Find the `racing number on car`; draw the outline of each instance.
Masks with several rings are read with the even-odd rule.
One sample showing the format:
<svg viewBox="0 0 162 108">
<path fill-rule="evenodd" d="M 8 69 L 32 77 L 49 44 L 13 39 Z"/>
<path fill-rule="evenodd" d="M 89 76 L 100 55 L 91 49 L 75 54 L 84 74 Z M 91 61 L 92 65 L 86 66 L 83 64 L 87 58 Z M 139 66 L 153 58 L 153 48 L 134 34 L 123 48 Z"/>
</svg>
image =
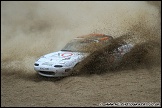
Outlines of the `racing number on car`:
<svg viewBox="0 0 162 108">
<path fill-rule="evenodd" d="M 74 55 L 71 53 L 64 53 L 60 56 L 64 57 L 68 57 Z"/>
</svg>

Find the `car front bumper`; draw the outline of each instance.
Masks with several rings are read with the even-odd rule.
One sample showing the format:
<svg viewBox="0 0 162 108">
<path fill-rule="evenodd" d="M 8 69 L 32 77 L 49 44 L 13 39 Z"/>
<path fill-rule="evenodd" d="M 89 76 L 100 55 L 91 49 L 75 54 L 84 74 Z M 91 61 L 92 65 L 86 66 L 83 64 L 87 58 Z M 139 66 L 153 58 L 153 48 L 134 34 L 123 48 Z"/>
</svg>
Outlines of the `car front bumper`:
<svg viewBox="0 0 162 108">
<path fill-rule="evenodd" d="M 56 68 L 52 67 L 54 68 L 48 67 L 46 67 L 34 66 L 34 70 L 38 72 L 39 75 L 47 77 L 60 77 L 67 76 L 71 74 L 70 71 L 72 68 L 66 67 Z"/>
</svg>

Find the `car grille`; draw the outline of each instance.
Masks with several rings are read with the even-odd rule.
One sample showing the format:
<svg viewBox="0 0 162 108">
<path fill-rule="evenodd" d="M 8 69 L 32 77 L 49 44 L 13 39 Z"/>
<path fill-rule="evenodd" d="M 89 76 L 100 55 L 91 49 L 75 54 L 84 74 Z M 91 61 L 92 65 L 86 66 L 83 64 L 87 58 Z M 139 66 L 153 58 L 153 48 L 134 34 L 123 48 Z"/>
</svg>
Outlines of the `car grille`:
<svg viewBox="0 0 162 108">
<path fill-rule="evenodd" d="M 40 73 L 50 75 L 55 75 L 55 72 L 49 71 L 39 71 Z"/>
<path fill-rule="evenodd" d="M 53 67 L 64 67 L 61 65 L 56 65 Z"/>
</svg>

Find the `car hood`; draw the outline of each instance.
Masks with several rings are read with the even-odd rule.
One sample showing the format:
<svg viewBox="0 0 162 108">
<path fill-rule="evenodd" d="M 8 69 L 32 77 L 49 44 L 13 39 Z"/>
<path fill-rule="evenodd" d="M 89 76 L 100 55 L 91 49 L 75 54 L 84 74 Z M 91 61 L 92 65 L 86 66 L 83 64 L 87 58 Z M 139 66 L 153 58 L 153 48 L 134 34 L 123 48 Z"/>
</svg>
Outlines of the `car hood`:
<svg viewBox="0 0 162 108">
<path fill-rule="evenodd" d="M 37 63 L 50 63 L 54 65 L 63 65 L 65 64 L 66 66 L 73 65 L 77 64 L 79 62 L 89 55 L 88 53 L 75 52 L 65 51 L 57 51 L 59 52 L 55 52 L 47 54 L 39 58 L 36 62 Z"/>
</svg>

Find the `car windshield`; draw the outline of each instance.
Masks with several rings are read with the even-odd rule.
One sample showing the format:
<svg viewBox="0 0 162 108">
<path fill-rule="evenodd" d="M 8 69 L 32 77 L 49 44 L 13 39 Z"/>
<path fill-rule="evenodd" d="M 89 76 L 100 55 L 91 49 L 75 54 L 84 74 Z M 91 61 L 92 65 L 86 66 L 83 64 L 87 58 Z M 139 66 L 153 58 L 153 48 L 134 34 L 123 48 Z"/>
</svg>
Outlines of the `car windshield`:
<svg viewBox="0 0 162 108">
<path fill-rule="evenodd" d="M 73 39 L 73 40 L 66 44 L 66 46 L 60 51 L 65 51 L 80 52 L 93 52 L 94 51 L 101 45 L 99 41 L 98 40 L 88 39 Z"/>
</svg>

